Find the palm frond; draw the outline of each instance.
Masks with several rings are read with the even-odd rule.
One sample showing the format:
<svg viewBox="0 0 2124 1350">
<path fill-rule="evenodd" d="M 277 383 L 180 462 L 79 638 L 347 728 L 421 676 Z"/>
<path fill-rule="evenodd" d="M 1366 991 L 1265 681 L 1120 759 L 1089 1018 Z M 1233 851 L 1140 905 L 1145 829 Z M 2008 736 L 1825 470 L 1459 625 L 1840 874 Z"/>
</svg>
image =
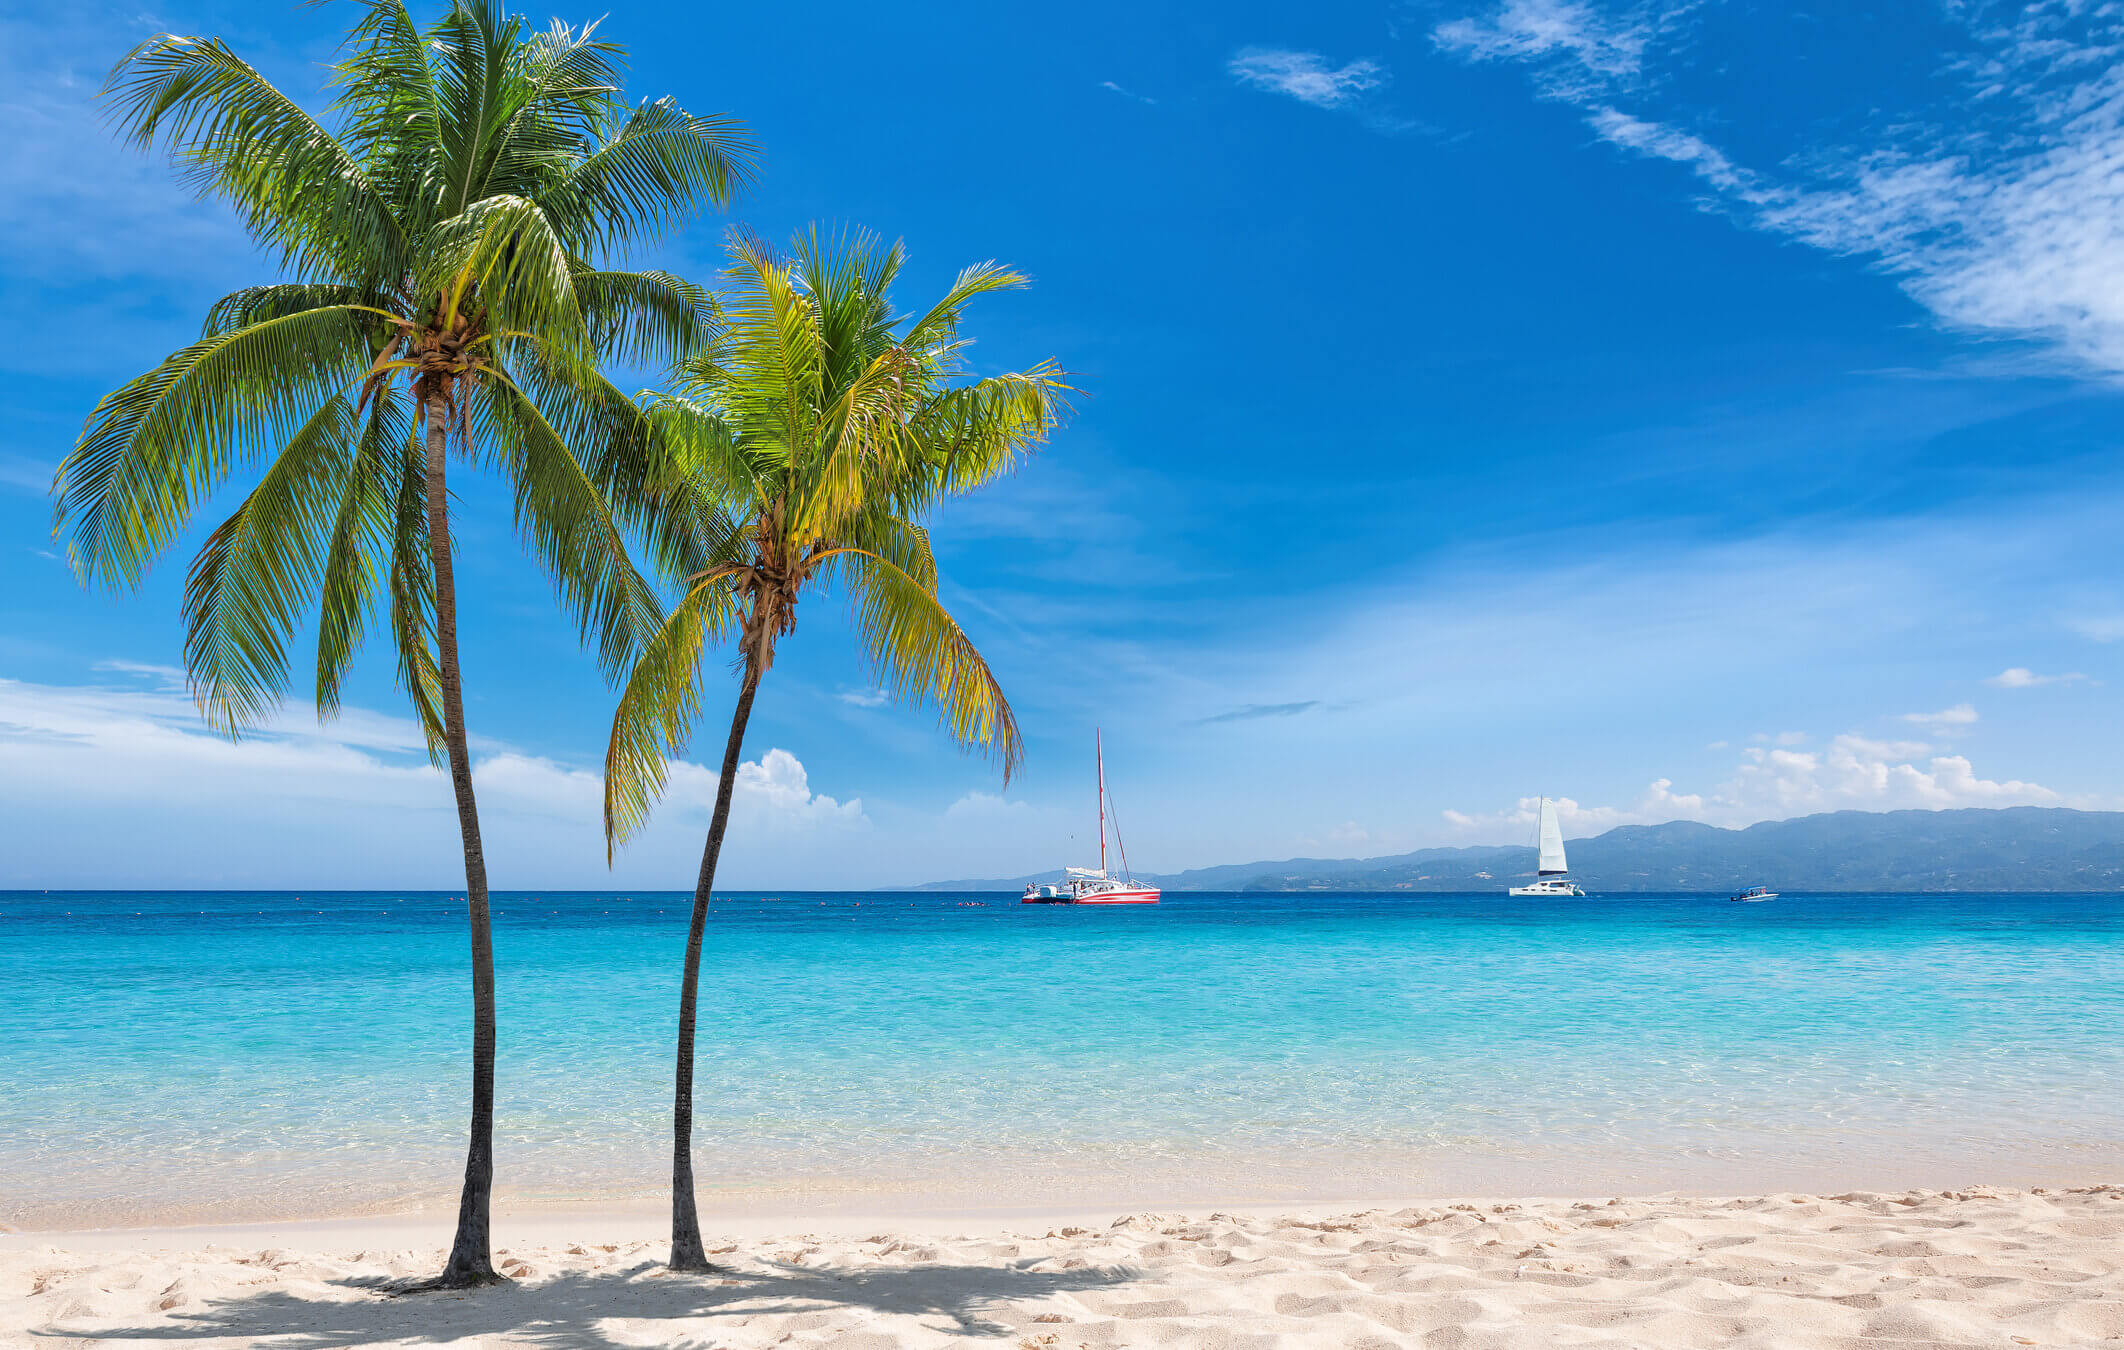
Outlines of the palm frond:
<svg viewBox="0 0 2124 1350">
<path fill-rule="evenodd" d="M 195 504 L 233 468 L 269 447 L 284 444 L 327 400 L 358 378 L 373 353 L 377 329 L 374 320 L 343 305 L 294 312 L 201 339 L 100 401 L 56 479 L 55 533 L 70 531 L 68 555 L 82 581 L 134 584 L 188 520 Z"/>
<path fill-rule="evenodd" d="M 330 718 L 338 713 L 345 676 L 365 634 L 369 610 L 389 560 L 396 509 L 396 492 L 410 426 L 388 389 L 370 404 L 352 466 L 341 494 L 326 552 L 320 591 L 315 701 L 320 718 Z"/>
<path fill-rule="evenodd" d="M 897 240 L 887 246 L 878 235 L 866 230 L 826 232 L 815 226 L 796 237 L 791 246 L 793 279 L 816 307 L 828 386 L 840 389 L 860 377 L 882 353 L 895 344 L 888 291 L 905 262 L 905 247 Z"/>
<path fill-rule="evenodd" d="M 576 619 L 583 641 L 593 646 L 603 669 L 615 680 L 623 676 L 637 651 L 658 630 L 664 616 L 653 588 L 635 571 L 606 501 L 568 445 L 536 405 L 503 371 L 473 387 L 473 400 L 489 426 L 488 452 L 515 488 L 516 524 Z"/>
<path fill-rule="evenodd" d="M 991 261 L 962 269 L 948 291 L 908 329 L 904 342 L 918 349 L 958 343 L 965 306 L 977 296 L 998 291 L 1022 289 L 1030 285 L 1029 277 Z"/>
<path fill-rule="evenodd" d="M 613 100 L 619 86 L 621 48 L 595 38 L 595 22 L 578 31 L 555 19 L 546 32 L 515 45 L 502 100 L 506 114 L 495 133 L 475 196 L 506 195 L 534 196 L 580 161 L 583 144 L 594 138 L 616 106 Z M 569 241 L 571 247 L 586 247 L 588 239 Z"/>
<path fill-rule="evenodd" d="M 447 13 L 430 29 L 429 38 L 439 129 L 437 172 L 440 182 L 439 215 L 445 220 L 460 214 L 480 200 L 478 192 L 496 135 L 508 114 L 506 103 L 512 51 L 520 37 L 523 21 L 504 12 L 493 0 L 453 0 Z"/>
<path fill-rule="evenodd" d="M 582 308 L 574 289 L 576 265 L 541 208 L 529 198 L 498 196 L 482 199 L 433 230 L 415 283 L 422 294 L 447 296 L 458 307 L 483 306 L 489 330 L 529 334 L 547 360 L 586 364 L 592 357 Z"/>
<path fill-rule="evenodd" d="M 832 535 L 871 498 L 870 484 L 910 482 L 909 463 L 900 456 L 919 447 L 901 432 L 922 397 L 928 379 L 916 353 L 896 344 L 884 349 L 819 412 L 816 455 L 790 501 L 793 526 L 807 535 Z M 923 481 L 924 475 L 915 473 L 911 481 Z"/>
<path fill-rule="evenodd" d="M 636 364 L 655 365 L 670 369 L 680 368 L 712 346 L 719 326 L 719 309 L 712 292 L 667 272 L 583 270 L 574 277 L 574 289 L 594 349 L 605 356 Z"/>
<path fill-rule="evenodd" d="M 186 672 L 195 698 L 208 725 L 233 738 L 265 718 L 284 692 L 287 680 L 286 645 L 319 581 L 333 520 L 332 506 L 343 488 L 352 458 L 356 419 L 348 399 L 335 395 L 296 434 L 236 511 L 207 538 L 190 571 L 184 597 Z"/>
<path fill-rule="evenodd" d="M 402 0 L 358 0 L 365 12 L 346 37 L 343 56 L 333 67 L 333 84 L 340 90 L 332 109 L 344 119 L 341 141 L 384 181 L 399 189 L 392 197 L 401 210 L 412 204 L 405 191 L 437 152 L 441 113 L 426 40 Z"/>
<path fill-rule="evenodd" d="M 688 565 L 694 555 L 692 511 L 669 495 L 691 488 L 687 467 L 674 458 L 674 444 L 642 408 L 594 370 L 547 365 L 529 348 L 512 354 L 507 376 L 530 398 L 564 445 L 570 447 L 587 478 L 603 498 L 613 519 L 623 528 L 643 536 L 653 568 L 668 576 L 684 576 L 699 568 Z"/>
<path fill-rule="evenodd" d="M 1022 764 L 1023 746 L 1012 710 L 987 663 L 934 594 L 899 567 L 875 553 L 849 547 L 828 562 L 850 597 L 854 626 L 872 661 L 880 685 L 898 698 L 936 705 L 941 724 L 963 748 L 980 748 L 1000 761 L 1006 783 Z"/>
<path fill-rule="evenodd" d="M 1025 454 L 1045 442 L 1070 411 L 1069 396 L 1076 392 L 1045 363 L 1028 371 L 1010 373 L 947 389 L 931 397 L 908 424 L 907 434 L 942 466 L 936 485 L 951 493 L 966 493 L 1016 469 Z"/>
<path fill-rule="evenodd" d="M 607 130 L 600 143 L 539 196 L 561 223 L 562 234 L 582 247 L 621 248 L 660 237 L 664 230 L 690 221 L 705 203 L 724 207 L 751 183 L 758 151 L 741 123 L 729 118 L 694 116 L 667 98 L 638 105 Z"/>
<path fill-rule="evenodd" d="M 682 579 L 744 555 L 746 526 L 778 493 L 786 458 L 777 446 L 761 448 L 739 442 L 729 424 L 709 407 L 678 395 L 651 395 L 642 410 L 652 436 L 650 492 L 654 503 L 652 519 L 643 526 L 662 575 Z"/>
<path fill-rule="evenodd" d="M 726 577 L 716 576 L 696 580 L 642 650 L 622 690 L 609 736 L 604 776 L 604 820 L 609 862 L 617 845 L 625 843 L 646 821 L 667 780 L 666 757 L 682 754 L 698 713 L 701 688 L 701 657 L 705 648 L 724 639 L 737 627 L 738 609 Z"/>
<path fill-rule="evenodd" d="M 262 321 L 326 307 L 349 307 L 380 308 L 379 301 L 386 298 L 349 286 L 332 283 L 284 283 L 245 287 L 226 295 L 211 306 L 202 328 L 202 338 L 226 334 Z"/>
<path fill-rule="evenodd" d="M 939 584 L 939 576 L 927 528 L 889 512 L 872 511 L 864 513 L 853 521 L 836 542 L 821 547 L 847 546 L 876 555 L 896 568 L 925 590 L 934 594 Z"/>
<path fill-rule="evenodd" d="M 203 195 L 220 195 L 235 207 L 252 237 L 297 271 L 349 282 L 384 275 L 403 261 L 406 240 L 384 197 L 375 190 L 354 155 L 296 103 L 218 39 L 159 34 L 138 45 L 111 72 L 102 93 L 124 135 L 144 149 L 162 142 Z"/>
<path fill-rule="evenodd" d="M 742 369 L 742 378 L 726 381 L 716 394 L 728 418 L 745 426 L 747 440 L 779 444 L 788 454 L 789 472 L 797 471 L 816 439 L 820 414 L 829 397 L 825 380 L 822 337 L 816 326 L 816 306 L 794 283 L 788 266 L 756 240 L 734 231 L 729 250 L 735 262 L 729 273 L 736 287 L 723 299 L 724 341 L 721 358 L 726 367 Z"/>
<path fill-rule="evenodd" d="M 398 661 L 398 682 L 412 703 L 424 736 L 430 762 L 440 768 L 446 763 L 447 751 L 435 622 L 436 595 L 427 506 L 425 455 L 417 429 L 399 447 L 392 475 L 395 480 L 389 584 L 391 624 Z"/>
</svg>

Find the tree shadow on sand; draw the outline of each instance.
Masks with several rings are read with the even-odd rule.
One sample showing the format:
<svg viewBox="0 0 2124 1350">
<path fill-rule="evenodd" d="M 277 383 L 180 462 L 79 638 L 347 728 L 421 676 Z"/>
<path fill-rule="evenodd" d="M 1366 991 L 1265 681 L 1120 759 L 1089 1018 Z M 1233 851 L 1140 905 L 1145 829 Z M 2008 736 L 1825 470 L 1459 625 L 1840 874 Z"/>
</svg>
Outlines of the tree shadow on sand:
<svg viewBox="0 0 2124 1350">
<path fill-rule="evenodd" d="M 95 1339 L 113 1342 L 269 1341 L 276 1350 L 339 1350 L 381 1342 L 441 1342 L 493 1336 L 559 1350 L 636 1350 L 644 1327 L 635 1326 L 623 1340 L 604 1335 L 599 1324 L 616 1319 L 672 1325 L 646 1328 L 659 1344 L 714 1331 L 714 1326 L 681 1327 L 683 1320 L 819 1313 L 857 1307 L 879 1314 L 950 1320 L 931 1329 L 969 1336 L 1004 1336 L 1015 1330 L 983 1314 L 1009 1302 L 1115 1287 L 1137 1277 L 1127 1269 L 1036 1270 L 1031 1260 L 1005 1264 L 843 1268 L 787 1265 L 673 1276 L 654 1262 L 619 1270 L 565 1272 L 551 1277 L 463 1292 L 402 1292 L 407 1286 L 378 1282 L 336 1281 L 341 1288 L 359 1288 L 369 1296 L 356 1299 L 310 1299 L 284 1290 L 218 1301 L 203 1310 L 175 1312 L 166 1324 L 98 1331 Z"/>
</svg>

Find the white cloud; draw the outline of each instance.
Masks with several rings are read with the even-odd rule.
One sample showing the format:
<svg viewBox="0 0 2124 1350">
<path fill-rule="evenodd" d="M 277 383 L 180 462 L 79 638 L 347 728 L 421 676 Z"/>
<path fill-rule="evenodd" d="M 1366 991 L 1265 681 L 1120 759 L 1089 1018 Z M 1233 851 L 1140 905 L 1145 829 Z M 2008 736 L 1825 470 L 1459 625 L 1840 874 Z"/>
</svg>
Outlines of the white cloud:
<svg viewBox="0 0 2124 1350">
<path fill-rule="evenodd" d="M 1745 747 L 1728 780 L 1706 793 L 1677 793 L 1670 778 L 1655 779 L 1633 802 L 1622 806 L 1588 806 L 1569 798 L 1554 798 L 1567 837 L 1593 835 L 1618 825 L 1690 820 L 1730 827 L 1827 811 L 2055 804 L 2061 794 L 2032 781 L 1980 779 L 1966 756 L 1927 756 L 1932 748 L 1925 742 L 1883 741 L 1847 733 L 1834 737 L 1822 751 L 1762 746 Z M 1443 819 L 1459 836 L 1514 843 L 1532 835 L 1538 798 L 1521 798 L 1512 809 L 1486 814 L 1447 809 Z"/>
<path fill-rule="evenodd" d="M 2067 621 L 2067 627 L 2081 636 L 2100 643 L 2110 643 L 2124 638 L 2124 613 L 2078 617 Z"/>
<path fill-rule="evenodd" d="M 1244 85 L 1288 95 L 1312 106 L 1331 109 L 1349 106 L 1361 95 L 1385 84 L 1387 76 L 1382 68 L 1369 60 L 1355 60 L 1335 69 L 1318 53 L 1253 47 L 1239 50 L 1228 62 L 1227 70 Z"/>
<path fill-rule="evenodd" d="M 1915 712 L 1900 715 L 1900 721 L 1927 727 L 1936 735 L 1946 735 L 1952 732 L 1975 724 L 1980 718 L 1973 706 L 1966 702 L 1934 712 Z"/>
<path fill-rule="evenodd" d="M 1662 778 L 1652 781 L 1629 806 L 1589 806 L 1569 797 L 1550 798 L 1566 838 L 1587 837 L 1624 824 L 1660 823 L 1678 819 L 1702 819 L 1708 807 L 1702 795 L 1674 792 L 1672 779 Z M 1522 797 L 1508 810 L 1477 815 L 1448 808 L 1440 814 L 1457 831 L 1512 842 L 1530 839 L 1537 823 L 1540 797 Z"/>
<path fill-rule="evenodd" d="M 1669 160 L 1687 166 L 1715 187 L 1747 196 L 1760 190 L 1752 177 L 1737 167 L 1727 156 L 1702 138 L 1666 125 L 1645 121 L 1610 107 L 1597 106 L 1588 113 L 1588 123 L 1606 141 L 1651 157 Z"/>
<path fill-rule="evenodd" d="M 890 697 L 881 689 L 863 689 L 859 690 L 846 690 L 835 695 L 839 700 L 854 706 L 865 708 L 875 708 L 884 705 Z"/>
<path fill-rule="evenodd" d="M 1968 758 L 1957 755 L 1932 757 L 1924 768 L 1910 761 L 1928 747 L 1908 743 L 1880 742 L 1853 735 L 1837 736 L 1824 752 L 1751 751 L 1734 778 L 1718 795 L 1736 824 L 1741 816 L 1762 819 L 1844 809 L 1890 810 L 1894 809 L 2047 804 L 2058 802 L 2060 794 L 2038 784 L 2017 780 L 1995 781 L 1977 777 Z"/>
<path fill-rule="evenodd" d="M 1034 815 L 1034 809 L 1028 802 L 1008 800 L 999 795 L 976 790 L 967 792 L 952 803 L 945 811 L 946 820 L 955 824 L 970 825 L 991 824 L 999 820 L 1015 817 L 1021 819 Z"/>
<path fill-rule="evenodd" d="M 866 823 L 860 798 L 844 802 L 810 789 L 807 770 L 792 752 L 772 747 L 758 760 L 741 763 L 733 793 L 733 816 L 744 815 L 761 823 L 784 829 L 848 828 Z M 701 776 L 708 776 L 709 770 L 699 769 Z"/>
<path fill-rule="evenodd" d="M 1124 97 L 1144 104 L 1154 106 L 1158 101 L 1154 98 L 1138 94 L 1126 88 L 1111 80 L 1102 81 L 1100 87 Z"/>
<path fill-rule="evenodd" d="M 323 727 L 293 711 L 236 743 L 206 729 L 173 668 L 114 660 L 100 668 L 130 678 L 124 686 L 67 688 L 0 678 L 0 816 L 9 822 L 9 848 L 0 852 L 0 885 L 457 885 L 461 858 L 447 780 L 427 762 L 420 730 L 411 720 L 353 707 Z M 601 777 L 593 771 L 477 741 L 474 777 L 494 886 L 614 885 L 603 864 Z M 873 833 L 862 802 L 815 792 L 797 756 L 775 747 L 739 768 L 725 875 L 731 885 L 881 882 L 867 855 Z M 627 884 L 690 885 L 717 781 L 714 771 L 685 760 L 673 765 L 666 799 L 642 840 L 621 854 Z"/>
<path fill-rule="evenodd" d="M 1608 19 L 1590 5 L 1569 0 L 1506 0 L 1487 16 L 1461 18 L 1440 23 L 1431 34 L 1436 45 L 1467 59 L 1481 61 L 1539 61 L 1553 93 L 1559 97 L 1591 80 L 1613 81 L 1634 78 L 1640 71 L 1650 29 L 1642 18 Z"/>
<path fill-rule="evenodd" d="M 2050 675 L 2037 674 L 2027 667 L 2013 667 L 1985 679 L 1984 684 L 2003 689 L 2014 689 L 2038 687 L 2050 684 L 2083 681 L 2089 677 L 2079 672 Z"/>
<path fill-rule="evenodd" d="M 1941 97 L 1904 108 L 1884 103 L 1887 90 L 1854 90 L 1855 114 L 1879 98 L 1864 130 L 1839 143 L 1801 145 L 1773 166 L 1744 167 L 1687 122 L 1705 114 L 1656 111 L 1660 76 L 1685 61 L 1691 5 L 1655 14 L 1638 4 L 1614 14 L 1565 0 L 1510 0 L 1481 16 L 1448 20 L 1433 29 L 1438 48 L 1467 61 L 1515 60 L 1527 66 L 1541 96 L 1580 106 L 1594 132 L 1619 148 L 1684 164 L 1742 221 L 1834 253 L 1872 259 L 1948 327 L 1987 335 L 2040 340 L 2075 369 L 2124 375 L 2124 69 L 2110 59 L 2124 33 L 2116 13 L 2077 6 L 2030 6 L 2012 26 L 1993 24 L 1984 5 L 1957 10 L 1972 55 L 1945 63 L 1922 93 Z M 1740 115 L 1746 94 L 1736 80 L 1727 119 Z M 1945 125 L 1931 111 L 1941 102 L 1957 111 Z"/>
</svg>

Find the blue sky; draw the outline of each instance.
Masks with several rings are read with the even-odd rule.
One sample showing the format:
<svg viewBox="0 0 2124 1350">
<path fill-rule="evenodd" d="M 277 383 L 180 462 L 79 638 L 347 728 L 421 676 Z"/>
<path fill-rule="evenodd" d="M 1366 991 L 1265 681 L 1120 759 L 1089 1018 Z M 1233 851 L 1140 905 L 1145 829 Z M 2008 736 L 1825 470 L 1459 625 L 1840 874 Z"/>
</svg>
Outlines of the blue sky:
<svg viewBox="0 0 2124 1350">
<path fill-rule="evenodd" d="M 2109 745 L 2124 638 L 2124 395 L 2124 23 L 2053 6 L 1590 5 L 1561 0 L 1332 6 L 811 6 L 795 43 L 784 11 L 601 2 L 605 33 L 632 47 L 630 91 L 746 119 L 766 150 L 758 190 L 640 261 L 707 278 L 731 220 L 777 236 L 813 220 L 862 224 L 909 242 L 909 308 L 966 262 L 1000 257 L 1037 280 L 975 313 L 984 369 L 1058 359 L 1088 392 L 1077 417 L 1032 468 L 936 519 L 949 599 L 1002 675 L 1030 739 L 1027 771 L 1011 785 L 943 740 L 930 715 L 877 701 L 830 600 L 806 613 L 760 698 L 725 876 L 732 886 L 839 886 L 1026 872 L 1092 853 L 1091 731 L 1102 725 L 1132 861 L 1147 869 L 1527 838 L 1524 798 L 1567 798 L 1567 834 L 1686 816 L 1730 825 L 1827 809 L 2016 804 L 2123 806 Z M 154 30 L 223 35 L 290 90 L 313 100 L 349 7 L 89 4 L 0 21 L 0 301 L 12 339 L 0 353 L 0 885 L 451 886 L 457 859 L 446 785 L 420 762 L 382 649 L 369 652 L 347 716 L 324 728 L 297 702 L 274 732 L 232 747 L 207 733 L 174 676 L 185 548 L 129 597 L 84 593 L 54 556 L 45 487 L 96 397 L 189 339 L 213 297 L 268 275 L 224 211 L 190 201 L 162 166 L 112 142 L 89 100 L 112 60 Z M 465 663 L 495 884 L 520 887 L 688 885 L 711 790 L 706 771 L 682 771 L 657 825 L 607 873 L 597 831 L 595 770 L 611 699 L 513 537 L 493 487 L 460 477 Z"/>
</svg>

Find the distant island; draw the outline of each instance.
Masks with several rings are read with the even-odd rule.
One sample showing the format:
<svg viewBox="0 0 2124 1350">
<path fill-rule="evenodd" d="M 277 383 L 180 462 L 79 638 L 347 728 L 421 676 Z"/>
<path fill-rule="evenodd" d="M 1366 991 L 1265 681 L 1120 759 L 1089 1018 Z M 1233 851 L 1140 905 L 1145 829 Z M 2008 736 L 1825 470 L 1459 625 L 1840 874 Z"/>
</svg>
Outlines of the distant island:
<svg viewBox="0 0 2124 1350">
<path fill-rule="evenodd" d="M 2124 813 L 2036 807 L 1826 813 L 1732 829 L 1685 821 L 1616 827 L 1600 835 L 1568 842 L 1571 874 L 1588 892 L 1717 892 L 1761 883 L 1788 891 L 2124 891 Z M 1213 866 L 1164 875 L 1138 874 L 1170 891 L 1382 891 L 1445 892 L 1502 889 L 1508 879 L 1533 875 L 1535 848 L 1512 845 L 1424 849 L 1394 856 L 1336 860 L 1303 858 Z M 947 891 L 1012 891 L 1060 876 L 1051 871 L 1010 878 L 942 881 L 901 889 Z"/>
</svg>

